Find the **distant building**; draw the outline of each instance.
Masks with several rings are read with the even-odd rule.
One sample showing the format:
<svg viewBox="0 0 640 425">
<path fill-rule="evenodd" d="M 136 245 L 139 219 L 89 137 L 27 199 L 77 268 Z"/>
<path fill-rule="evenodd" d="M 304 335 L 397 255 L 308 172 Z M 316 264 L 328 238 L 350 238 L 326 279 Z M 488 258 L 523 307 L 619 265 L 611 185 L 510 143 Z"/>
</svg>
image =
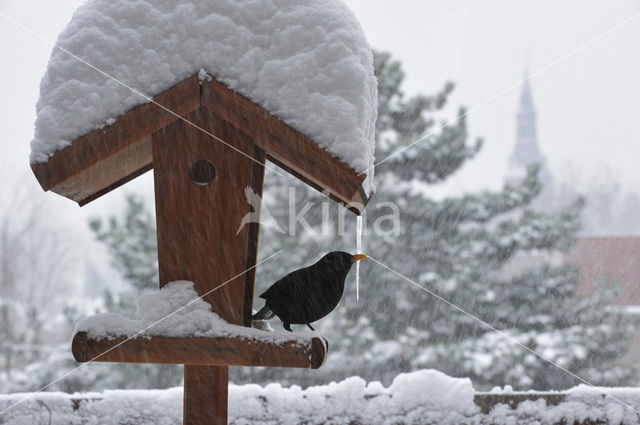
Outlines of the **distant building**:
<svg viewBox="0 0 640 425">
<path fill-rule="evenodd" d="M 535 164 L 539 166 L 539 176 L 543 189 L 541 194 L 536 198 L 535 205 L 548 207 L 553 204 L 553 183 L 552 178 L 548 168 L 546 159 L 540 149 L 537 136 L 536 123 L 536 112 L 534 107 L 532 94 L 528 78 L 524 80 L 522 87 L 517 115 L 516 142 L 508 164 L 507 172 L 505 180 L 507 184 L 516 185 L 521 182 L 526 175 L 528 167 Z"/>
<path fill-rule="evenodd" d="M 580 272 L 580 284 L 576 294 L 586 296 L 593 294 L 597 289 L 599 284 L 613 284 L 619 291 L 616 302 L 627 314 L 640 315 L 640 237 L 625 236 L 587 237 L 579 238 L 575 246 L 564 255 L 564 263 L 576 265 Z M 619 360 L 621 364 L 636 364 L 640 358 L 640 331 L 639 329 L 629 342 L 628 352 L 622 354 Z"/>
<path fill-rule="evenodd" d="M 619 293 L 616 304 L 629 314 L 640 315 L 640 236 L 621 236 L 579 237 L 575 245 L 566 253 L 544 251 L 518 253 L 503 267 L 500 274 L 503 279 L 510 279 L 531 270 L 535 270 L 547 265 L 554 267 L 570 264 L 578 267 L 580 274 L 580 284 L 576 295 L 588 296 L 594 293 L 600 283 L 618 285 Z M 548 169 L 546 159 L 539 148 L 536 129 L 536 117 L 530 85 L 526 80 L 522 86 L 517 118 L 516 144 L 509 160 L 506 183 L 516 185 L 524 178 L 528 165 L 538 164 L 540 168 L 539 176 L 544 189 L 533 205 L 541 210 L 549 211 L 564 204 L 577 194 L 567 192 L 563 195 L 554 193 L 554 183 Z M 629 351 L 621 355 L 620 361 L 624 364 L 636 363 L 640 358 L 640 330 L 630 341 Z M 596 212 L 606 216 L 601 222 L 616 221 L 612 215 L 611 203 L 594 201 L 591 209 L 586 209 L 587 218 L 596 216 Z M 589 228 L 589 232 L 610 233 L 610 228 Z M 587 197 L 588 206 L 591 197 Z"/>
<path fill-rule="evenodd" d="M 553 181 L 548 168 L 546 159 L 539 147 L 537 135 L 536 116 L 530 84 L 525 72 L 525 79 L 521 89 L 520 100 L 516 117 L 517 122 L 515 143 L 513 151 L 509 159 L 505 183 L 514 186 L 518 185 L 526 176 L 527 168 L 535 164 L 539 166 L 538 175 L 542 185 L 542 193 L 533 201 L 533 208 L 549 211 L 554 206 Z M 500 274 L 503 279 L 510 279 L 531 270 L 536 270 L 546 265 L 559 266 L 563 264 L 563 256 L 561 252 L 538 251 L 530 252 L 519 252 L 502 267 Z"/>
<path fill-rule="evenodd" d="M 640 314 L 640 236 L 616 235 L 617 236 L 579 237 L 576 245 L 568 253 L 542 251 L 538 252 L 520 252 L 504 266 L 501 272 L 503 278 L 508 279 L 527 271 L 540 268 L 545 265 L 558 266 L 569 263 L 574 264 L 580 268 L 581 278 L 580 295 L 590 295 L 598 281 L 606 278 L 619 282 L 622 290 L 616 304 L 624 306 L 637 306 Z M 543 186 L 542 200 L 538 199 L 534 205 L 549 210 L 563 203 L 553 199 L 553 189 L 554 183 L 548 169 L 546 159 L 539 148 L 536 127 L 536 113 L 529 81 L 525 80 L 522 86 L 517 115 L 517 123 L 516 140 L 513 152 L 509 160 L 506 183 L 516 185 L 525 177 L 527 167 L 537 163 L 540 167 L 539 175 Z M 603 213 L 608 213 L 607 205 L 599 205 Z"/>
<path fill-rule="evenodd" d="M 627 307 L 632 311 L 640 308 L 640 237 L 607 237 L 587 237 L 579 238 L 575 246 L 564 255 L 564 263 L 577 265 L 580 270 L 580 285 L 578 295 L 590 295 L 596 290 L 599 283 L 603 282 L 612 283 L 619 286 L 619 294 L 615 304 Z"/>
<path fill-rule="evenodd" d="M 536 270 L 546 266 L 557 267 L 569 264 L 578 267 L 580 274 L 580 284 L 576 295 L 587 296 L 593 294 L 600 284 L 612 284 L 618 288 L 619 294 L 616 300 L 617 305 L 624 306 L 626 311 L 636 314 L 640 314 L 640 237 L 628 236 L 600 236 L 596 237 L 580 237 L 574 246 L 566 252 L 551 252 L 546 251 L 517 253 L 502 269 L 501 276 L 505 279 L 510 279 L 528 271 Z"/>
</svg>

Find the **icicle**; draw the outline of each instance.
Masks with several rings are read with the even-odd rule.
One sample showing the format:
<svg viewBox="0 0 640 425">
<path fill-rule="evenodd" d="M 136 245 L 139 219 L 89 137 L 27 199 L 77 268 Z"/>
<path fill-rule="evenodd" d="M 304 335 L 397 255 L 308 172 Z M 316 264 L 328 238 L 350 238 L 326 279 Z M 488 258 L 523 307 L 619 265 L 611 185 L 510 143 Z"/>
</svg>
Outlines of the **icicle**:
<svg viewBox="0 0 640 425">
<path fill-rule="evenodd" d="M 356 254 L 362 253 L 362 216 L 358 215 L 357 217 L 356 230 L 357 234 L 356 247 Z M 359 278 L 360 260 L 356 264 L 356 298 L 359 302 Z"/>
</svg>

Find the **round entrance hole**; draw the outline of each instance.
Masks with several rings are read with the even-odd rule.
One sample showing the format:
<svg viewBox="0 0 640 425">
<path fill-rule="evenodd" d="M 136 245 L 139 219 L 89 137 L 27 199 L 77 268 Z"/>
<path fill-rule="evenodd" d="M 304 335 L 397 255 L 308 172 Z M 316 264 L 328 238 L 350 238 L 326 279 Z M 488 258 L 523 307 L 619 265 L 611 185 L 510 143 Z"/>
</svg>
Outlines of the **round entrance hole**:
<svg viewBox="0 0 640 425">
<path fill-rule="evenodd" d="M 215 177 L 215 168 L 211 162 L 207 160 L 201 159 L 192 163 L 189 169 L 189 178 L 195 183 L 203 186 L 212 183 Z"/>
</svg>

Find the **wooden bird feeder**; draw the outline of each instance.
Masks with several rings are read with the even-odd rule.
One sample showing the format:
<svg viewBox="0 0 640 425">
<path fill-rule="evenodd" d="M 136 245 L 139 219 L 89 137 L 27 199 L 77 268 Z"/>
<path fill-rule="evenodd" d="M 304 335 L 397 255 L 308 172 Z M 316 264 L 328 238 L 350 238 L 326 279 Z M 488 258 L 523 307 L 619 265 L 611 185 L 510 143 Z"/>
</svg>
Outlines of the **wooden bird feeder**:
<svg viewBox="0 0 640 425">
<path fill-rule="evenodd" d="M 53 155 L 47 162 L 32 164 L 32 170 L 45 191 L 51 190 L 83 206 L 153 168 L 154 175 L 160 287 L 177 280 L 194 281 L 196 290 L 218 315 L 231 324 L 250 326 L 260 223 L 251 223 L 236 234 L 238 225 L 251 208 L 246 201 L 243 189 L 250 187 L 262 197 L 265 162 L 269 160 L 358 214 L 368 199 L 361 185 L 365 177 L 331 155 L 307 137 L 283 123 L 261 107 L 215 80 L 201 82 L 197 74 L 154 97 L 154 102 L 138 106 L 118 118 L 114 124 L 89 133 Z M 327 346 L 320 338 L 310 337 L 301 345 L 299 336 L 284 344 L 229 338 L 176 338 L 156 336 L 136 339 L 92 340 L 84 332 L 74 335 L 72 350 L 77 361 L 184 364 L 184 424 L 227 424 L 228 370 L 229 365 L 319 368 L 326 358 Z M 224 282 L 228 283 L 211 293 Z"/>
</svg>

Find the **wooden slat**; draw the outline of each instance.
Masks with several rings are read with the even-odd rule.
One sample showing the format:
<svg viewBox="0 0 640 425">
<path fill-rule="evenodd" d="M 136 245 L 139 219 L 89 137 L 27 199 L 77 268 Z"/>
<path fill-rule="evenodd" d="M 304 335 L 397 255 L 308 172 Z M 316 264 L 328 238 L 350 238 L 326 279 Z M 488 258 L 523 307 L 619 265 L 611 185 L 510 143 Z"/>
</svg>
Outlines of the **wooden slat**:
<svg viewBox="0 0 640 425">
<path fill-rule="evenodd" d="M 297 177 L 319 190 L 326 190 L 337 200 L 344 204 L 357 203 L 365 205 L 368 201 L 361 187 L 366 175 L 360 175 L 347 165 L 331 155 L 305 136 L 287 125 L 248 99 L 234 92 L 215 80 L 210 82 L 203 84 L 202 104 L 224 119 L 250 136 L 266 152 L 269 159 L 275 162 Z"/>
<path fill-rule="evenodd" d="M 521 402 L 530 401 L 534 401 L 542 399 L 546 401 L 547 406 L 555 406 L 560 404 L 565 401 L 567 397 L 567 393 L 545 393 L 541 392 L 537 393 L 534 392 L 530 393 L 479 393 L 474 396 L 474 402 L 481 410 L 482 414 L 487 414 L 495 407 L 501 404 L 509 406 L 512 409 L 516 409 Z"/>
<path fill-rule="evenodd" d="M 245 196 L 245 187 L 252 187 L 253 181 L 252 177 L 254 145 L 250 139 L 205 108 L 201 108 L 185 117 L 248 155 L 248 157 L 213 139 L 205 133 L 181 121 L 177 121 L 153 135 L 153 147 L 160 286 L 176 280 L 189 280 L 195 282 L 195 290 L 212 306 L 212 310 L 228 322 L 243 325 L 243 313 L 244 293 L 249 265 L 248 250 L 249 227 L 245 226 L 236 234 L 244 216 L 251 211 Z M 189 177 L 189 168 L 196 160 L 208 160 L 215 168 L 215 180 L 210 185 L 197 185 Z M 209 292 L 220 285 L 219 289 Z"/>
<path fill-rule="evenodd" d="M 126 176 L 126 177 L 92 194 L 78 202 L 79 206 L 83 206 L 121 186 L 134 179 L 149 171 L 153 168 L 153 164 L 150 163 L 138 171 L 134 171 Z"/>
<path fill-rule="evenodd" d="M 293 170 L 273 157 L 268 156 L 269 161 L 277 165 L 284 170 L 295 176 L 303 182 L 313 188 L 327 195 L 332 200 L 341 204 L 357 215 L 361 215 L 362 211 L 371 198 L 366 196 L 363 188 L 361 186 L 354 195 L 353 199 L 349 203 L 345 203 L 342 199 L 337 198 L 335 194 L 326 190 L 326 188 L 303 176 L 298 174 Z"/>
<path fill-rule="evenodd" d="M 82 206 L 120 186 L 152 168 L 151 143 L 151 137 L 147 137 L 135 143 L 130 145 L 70 178 L 60 183 L 51 190 L 75 201 Z M 115 177 L 114 170 L 118 170 L 118 175 L 124 176 L 119 180 L 113 181 Z"/>
<path fill-rule="evenodd" d="M 308 368 L 319 368 L 323 363 L 327 355 L 327 346 L 319 337 L 308 338 L 303 344 L 294 341 L 279 343 L 255 339 L 213 338 L 176 338 L 156 336 L 148 338 L 139 338 L 126 341 L 125 337 L 97 340 L 88 339 L 86 332 L 79 332 L 73 338 L 72 351 L 76 360 L 80 362 L 94 361 L 105 362 L 149 363 L 221 366 L 254 366 Z"/>
<path fill-rule="evenodd" d="M 180 118 L 153 103 L 147 103 L 132 109 L 118 118 L 114 124 L 91 132 L 75 141 L 68 147 L 55 153 L 47 162 L 32 164 L 31 168 L 43 189 L 52 191 L 80 203 L 85 203 L 99 193 L 104 194 L 106 188 L 116 188 L 115 183 L 127 181 L 129 176 L 149 167 L 152 161 L 150 138 L 151 134 Z M 197 74 L 181 82 L 164 92 L 154 97 L 154 101 L 181 116 L 185 115 L 198 108 L 200 101 L 200 88 Z"/>
</svg>

